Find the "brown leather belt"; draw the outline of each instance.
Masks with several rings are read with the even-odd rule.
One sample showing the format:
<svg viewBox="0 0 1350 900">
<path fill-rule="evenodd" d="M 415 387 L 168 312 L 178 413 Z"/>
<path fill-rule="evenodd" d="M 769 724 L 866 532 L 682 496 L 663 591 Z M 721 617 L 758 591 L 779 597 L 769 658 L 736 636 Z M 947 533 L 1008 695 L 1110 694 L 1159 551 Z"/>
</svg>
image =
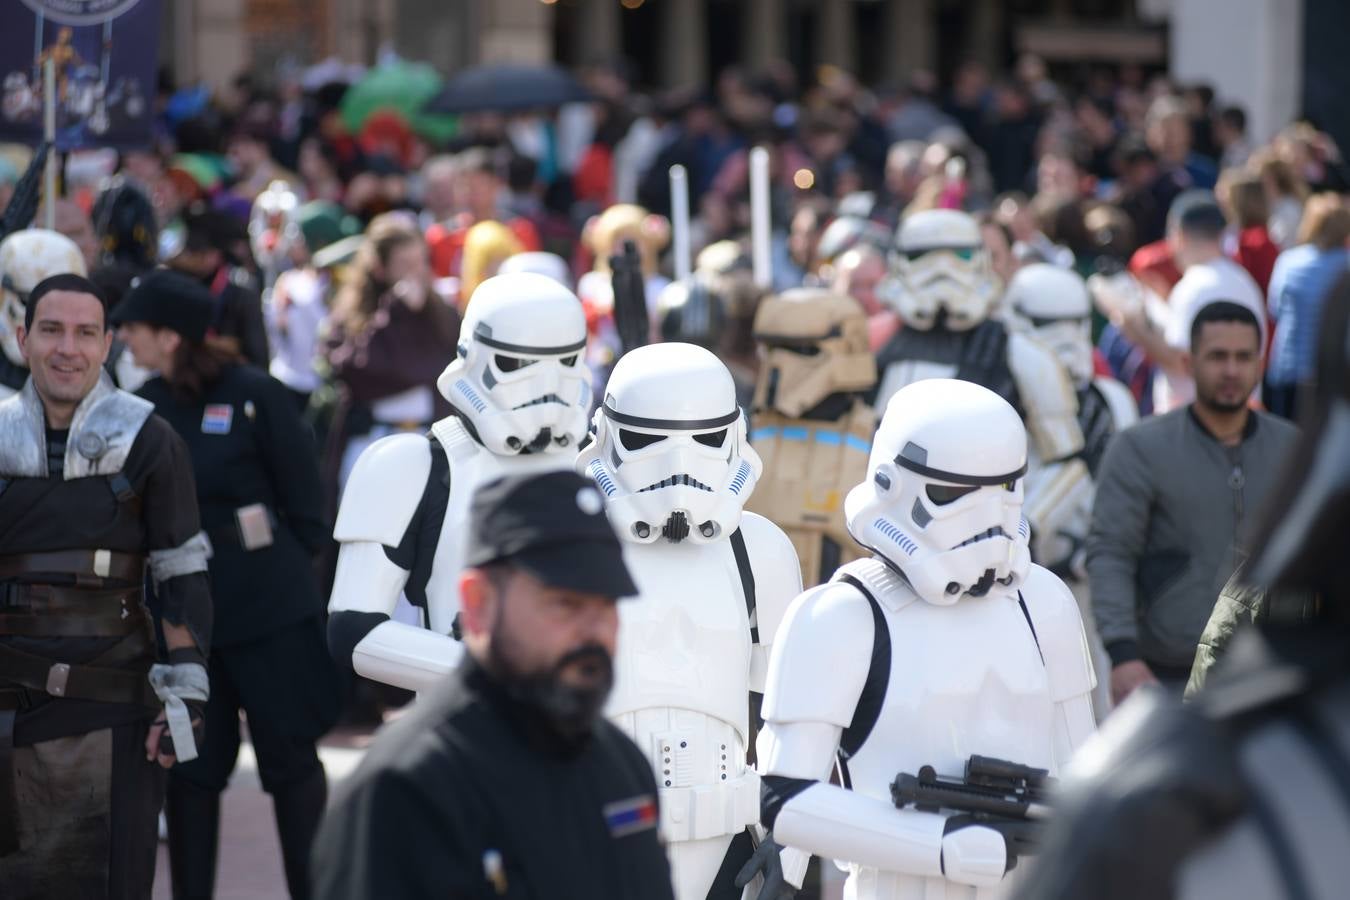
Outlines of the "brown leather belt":
<svg viewBox="0 0 1350 900">
<path fill-rule="evenodd" d="M 73 575 L 78 583 L 97 578 L 140 583 L 144 577 L 145 559 L 144 555 L 108 550 L 93 550 L 81 549 L 0 556 L 0 580 L 46 575 Z"/>
<path fill-rule="evenodd" d="M 71 586 L 13 584 L 0 586 L 0 635 L 67 637 L 121 637 L 148 626 L 141 602 L 141 588 L 88 589 Z"/>
<path fill-rule="evenodd" d="M 111 703 L 130 703 L 155 708 L 159 702 L 148 680 L 146 671 L 107 667 L 95 664 L 70 664 L 22 651 L 0 643 L 0 685 L 18 686 L 59 698 L 80 699 Z"/>
</svg>

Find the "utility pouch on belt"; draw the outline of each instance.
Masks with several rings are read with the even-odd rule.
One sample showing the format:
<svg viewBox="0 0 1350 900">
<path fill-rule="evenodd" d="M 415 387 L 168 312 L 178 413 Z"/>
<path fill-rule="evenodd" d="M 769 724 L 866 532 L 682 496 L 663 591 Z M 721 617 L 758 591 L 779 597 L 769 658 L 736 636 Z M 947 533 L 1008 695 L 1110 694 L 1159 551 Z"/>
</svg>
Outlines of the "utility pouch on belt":
<svg viewBox="0 0 1350 900">
<path fill-rule="evenodd" d="M 271 546 L 274 540 L 270 510 L 263 504 L 256 503 L 235 509 L 235 516 L 240 544 L 244 549 L 250 551 Z"/>
</svg>

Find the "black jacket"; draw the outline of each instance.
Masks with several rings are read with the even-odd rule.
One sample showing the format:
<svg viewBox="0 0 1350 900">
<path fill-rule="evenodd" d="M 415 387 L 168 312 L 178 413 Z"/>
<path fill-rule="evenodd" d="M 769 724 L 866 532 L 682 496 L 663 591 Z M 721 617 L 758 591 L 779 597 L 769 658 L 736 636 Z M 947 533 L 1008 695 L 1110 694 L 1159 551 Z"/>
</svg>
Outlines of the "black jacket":
<svg viewBox="0 0 1350 900">
<path fill-rule="evenodd" d="M 312 560 L 329 539 L 330 527 L 324 515 L 315 446 L 285 386 L 256 368 L 240 365 L 226 368 L 221 378 L 198 401 L 184 402 L 161 377 L 149 380 L 138 393 L 155 404 L 157 413 L 170 423 L 188 446 L 196 481 L 202 523 L 215 551 L 209 564 L 216 609 L 213 646 L 225 646 L 270 634 L 279 628 L 322 613 L 324 605 L 312 567 Z M 273 514 L 273 545 L 246 551 L 237 539 L 236 509 L 261 502 Z"/>
<path fill-rule="evenodd" d="M 213 330 L 222 337 L 234 337 L 239 343 L 240 351 L 249 363 L 266 370 L 271 360 L 260 295 L 250 287 L 246 274 L 241 269 L 225 268 L 208 285 L 217 303 L 212 325 Z"/>
<path fill-rule="evenodd" d="M 600 720 L 590 741 L 580 748 L 560 746 L 469 657 L 444 686 L 378 738 L 355 774 L 341 786 L 316 839 L 312 866 L 316 897 L 332 900 L 385 897 L 403 900 L 487 898 L 673 900 L 668 861 L 657 834 L 657 790 L 651 767 L 638 748 L 607 721 Z M 488 877 L 500 859 L 500 878 L 494 883 Z"/>
</svg>

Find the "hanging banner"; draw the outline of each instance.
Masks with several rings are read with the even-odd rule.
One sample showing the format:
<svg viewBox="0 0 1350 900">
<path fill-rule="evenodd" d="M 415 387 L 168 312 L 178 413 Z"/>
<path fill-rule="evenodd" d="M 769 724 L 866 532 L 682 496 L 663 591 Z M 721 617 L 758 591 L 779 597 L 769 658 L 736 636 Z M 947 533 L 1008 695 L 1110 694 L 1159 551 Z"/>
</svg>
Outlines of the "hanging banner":
<svg viewBox="0 0 1350 900">
<path fill-rule="evenodd" d="M 101 147 L 131 148 L 149 145 L 154 111 L 160 26 L 160 0 L 7 0 L 0 8 L 0 140 L 36 144 L 43 135 L 43 67 L 48 59 L 54 60 L 56 75 L 56 146 L 61 150 Z"/>
</svg>

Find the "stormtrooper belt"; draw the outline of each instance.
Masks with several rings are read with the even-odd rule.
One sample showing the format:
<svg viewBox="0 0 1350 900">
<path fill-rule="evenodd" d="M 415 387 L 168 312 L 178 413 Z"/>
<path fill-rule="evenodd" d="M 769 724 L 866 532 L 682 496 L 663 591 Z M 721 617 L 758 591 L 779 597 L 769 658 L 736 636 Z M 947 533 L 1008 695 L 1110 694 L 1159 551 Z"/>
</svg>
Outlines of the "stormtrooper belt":
<svg viewBox="0 0 1350 900">
<path fill-rule="evenodd" d="M 684 841 L 699 840 L 739 833 L 759 819 L 760 785 L 758 776 L 752 770 L 723 782 L 675 788 L 660 788 L 662 838 L 668 841 Z"/>
</svg>

